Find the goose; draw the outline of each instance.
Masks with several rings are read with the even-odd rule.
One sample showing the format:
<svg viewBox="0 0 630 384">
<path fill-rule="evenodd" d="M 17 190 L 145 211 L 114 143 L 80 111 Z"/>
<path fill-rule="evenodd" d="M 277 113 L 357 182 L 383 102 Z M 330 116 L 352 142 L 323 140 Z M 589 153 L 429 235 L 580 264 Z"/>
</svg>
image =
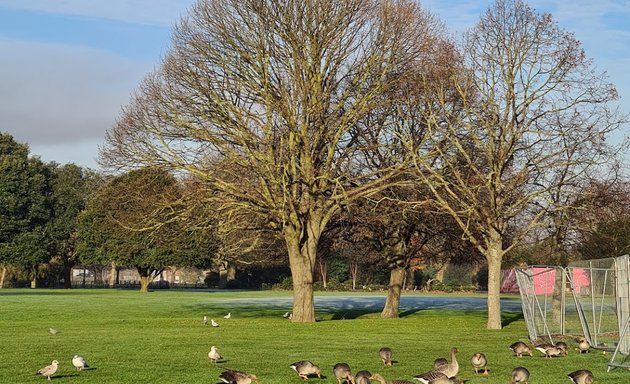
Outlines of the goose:
<svg viewBox="0 0 630 384">
<path fill-rule="evenodd" d="M 424 384 L 430 384 L 435 382 L 438 380 L 447 380 L 450 378 L 444 373 L 434 369 L 425 373 L 418 375 L 414 375 L 414 379 L 419 381 Z"/>
<path fill-rule="evenodd" d="M 458 374 L 459 370 L 459 365 L 456 358 L 456 354 L 460 351 L 454 346 L 451 350 L 451 363 L 446 363 L 446 364 L 434 362 L 434 368 L 431 370 L 422 374 L 414 376 L 415 379 L 419 380 L 424 383 L 428 383 L 439 378 L 442 378 L 442 376 L 446 376 L 446 378 L 450 378 L 454 377 Z"/>
<path fill-rule="evenodd" d="M 223 317 L 226 319 L 230 319 L 231 317 L 231 312 L 228 313 L 228 314 Z"/>
<path fill-rule="evenodd" d="M 488 375 L 488 371 L 486 365 L 487 365 L 487 361 L 486 356 L 482 353 L 479 352 L 474 354 L 471 358 L 471 363 L 475 370 L 476 374 L 480 373 L 479 372 L 479 369 L 484 369 L 483 375 Z"/>
<path fill-rule="evenodd" d="M 572 372 L 567 375 L 572 382 L 576 384 L 592 384 L 594 380 L 594 377 L 592 372 L 588 370 L 579 370 Z"/>
<path fill-rule="evenodd" d="M 208 319 L 206 315 L 205 316 L 204 314 L 203 319 L 202 321 L 203 325 L 207 325 L 208 323 Z"/>
<path fill-rule="evenodd" d="M 549 344 L 542 344 L 537 346 L 534 348 L 542 353 L 543 353 L 545 358 L 551 358 L 555 356 L 561 356 L 566 355 L 566 351 L 564 351 L 560 348 L 556 347 L 555 345 Z"/>
<path fill-rule="evenodd" d="M 512 370 L 512 379 L 511 383 L 513 384 L 520 383 L 528 384 L 529 376 L 529 372 L 526 368 L 522 367 L 517 367 Z"/>
<path fill-rule="evenodd" d="M 370 372 L 366 370 L 362 370 L 362 371 L 357 372 L 355 376 L 355 384 L 371 384 L 370 379 L 371 374 Z"/>
<path fill-rule="evenodd" d="M 528 355 L 532 356 L 532 353 L 530 349 L 525 343 L 521 341 L 517 341 L 510 345 L 510 347 L 517 357 L 522 357 L 524 353 L 525 354 L 530 354 Z"/>
<path fill-rule="evenodd" d="M 235 370 L 228 369 L 220 374 L 219 377 L 222 382 L 229 384 L 251 384 L 253 381 L 258 382 L 256 375 L 248 374 L 244 372 Z"/>
<path fill-rule="evenodd" d="M 384 347 L 379 350 L 379 354 L 382 361 L 385 366 L 392 366 L 392 352 L 391 348 L 387 347 Z"/>
<path fill-rule="evenodd" d="M 436 358 L 433 365 L 434 369 L 437 369 L 442 366 L 448 365 L 448 360 L 445 358 Z"/>
<path fill-rule="evenodd" d="M 211 323 L 212 327 L 219 327 L 219 324 L 213 319 L 211 319 Z"/>
<path fill-rule="evenodd" d="M 351 370 L 350 366 L 346 363 L 336 363 L 333 368 L 333 372 L 339 384 L 341 384 L 343 380 L 347 383 L 355 384 L 355 377 L 351 374 Z"/>
<path fill-rule="evenodd" d="M 47 377 L 48 380 L 51 380 L 51 376 L 57 371 L 59 363 L 57 360 L 53 360 L 51 364 L 45 367 L 38 370 L 35 374 L 35 375 L 39 375 Z"/>
<path fill-rule="evenodd" d="M 89 366 L 86 361 L 83 357 L 78 355 L 74 355 L 72 359 L 72 363 L 74 367 L 76 367 L 79 371 L 86 368 L 89 368 Z"/>
<path fill-rule="evenodd" d="M 556 347 L 564 351 L 566 356 L 567 355 L 569 350 L 568 345 L 564 342 L 560 341 L 555 344 Z"/>
<path fill-rule="evenodd" d="M 406 380 L 403 379 L 385 380 L 382 375 L 376 373 L 371 375 L 369 379 L 371 380 L 375 380 L 382 384 L 413 384 L 413 382 Z"/>
<path fill-rule="evenodd" d="M 216 346 L 211 346 L 211 348 L 209 352 L 208 353 L 208 357 L 212 363 L 216 363 L 222 358 L 220 355 Z"/>
<path fill-rule="evenodd" d="M 590 346 L 589 342 L 583 337 L 579 337 L 575 340 L 578 342 L 578 348 L 580 352 L 580 354 L 589 352 Z"/>
<path fill-rule="evenodd" d="M 320 370 L 318 366 L 307 360 L 302 360 L 304 361 L 299 361 L 291 364 L 289 367 L 295 370 L 299 377 L 307 381 L 310 375 L 314 374 L 321 378 Z"/>
</svg>

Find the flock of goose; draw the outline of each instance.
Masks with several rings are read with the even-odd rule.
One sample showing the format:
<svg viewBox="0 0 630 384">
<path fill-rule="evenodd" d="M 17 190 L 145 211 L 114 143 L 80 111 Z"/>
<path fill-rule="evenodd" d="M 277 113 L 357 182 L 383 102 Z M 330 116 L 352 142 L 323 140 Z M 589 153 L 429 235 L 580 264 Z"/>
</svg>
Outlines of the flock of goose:
<svg viewBox="0 0 630 384">
<path fill-rule="evenodd" d="M 444 358 L 436 358 L 432 367 L 429 371 L 414 376 L 413 379 L 425 384 L 461 384 L 465 381 L 457 377 L 460 367 L 456 356 L 459 351 L 455 346 L 451 350 L 450 362 Z M 348 363 L 341 362 L 334 365 L 332 370 L 335 378 L 339 384 L 370 384 L 374 381 L 384 384 L 412 384 L 417 382 L 404 379 L 387 380 L 380 374 L 362 370 L 353 374 Z M 222 382 L 229 384 L 250 384 L 258 381 L 257 376 L 240 371 L 229 369 L 218 375 Z M 313 376 L 323 378 L 319 366 L 308 360 L 302 360 L 289 365 L 301 379 L 306 380 Z M 566 356 L 568 352 L 568 345 L 562 341 L 555 344 L 538 344 L 533 347 L 542 353 L 546 359 L 557 356 Z M 484 353 L 476 352 L 470 359 L 470 363 L 476 374 L 489 375 L 487 367 L 488 361 Z M 575 384 L 592 384 L 594 380 L 594 374 L 588 370 L 582 369 L 567 374 L 568 379 Z M 519 365 L 511 371 L 511 384 L 529 384 L 530 371 L 526 368 Z M 532 350 L 525 342 L 519 341 L 509 345 L 516 357 L 521 357 L 525 354 L 532 356 Z M 379 350 L 379 356 L 384 366 L 392 366 L 392 348 L 384 347 Z M 212 346 L 208 356 L 212 363 L 216 363 L 221 357 L 216 346 Z M 577 338 L 579 353 L 587 353 L 590 347 L 584 338 Z"/>
<path fill-rule="evenodd" d="M 433 367 L 426 372 L 414 376 L 413 379 L 425 384 L 461 384 L 465 381 L 457 377 L 460 367 L 456 356 L 459 350 L 455 346 L 451 349 L 450 362 L 445 358 L 438 358 L 434 360 Z M 341 362 L 334 365 L 333 372 L 338 384 L 370 384 L 372 380 L 383 384 L 413 384 L 413 381 L 402 379 L 386 380 L 382 375 L 363 370 L 353 374 L 349 364 Z M 221 381 L 228 384 L 250 384 L 258 380 L 256 375 L 232 369 L 227 369 L 218 376 Z M 306 381 L 312 376 L 322 377 L 320 369 L 317 365 L 308 360 L 302 360 L 289 365 L 298 375 L 302 379 Z M 563 342 L 558 342 L 554 344 L 537 344 L 533 348 L 543 354 L 545 358 L 549 358 L 568 355 L 569 346 Z M 484 353 L 476 352 L 470 359 L 470 363 L 474 369 L 476 374 L 489 375 L 487 365 L 488 361 Z M 570 373 L 566 376 L 575 384 L 592 384 L 594 380 L 593 372 L 582 369 Z M 514 368 L 511 373 L 511 384 L 528 384 L 530 374 L 527 368 L 520 366 Z M 532 348 L 522 341 L 513 342 L 509 347 L 518 358 L 526 354 L 532 356 Z M 51 364 L 37 371 L 36 375 L 44 376 L 49 380 L 57 372 L 59 364 L 58 360 L 53 360 Z M 384 347 L 379 350 L 379 356 L 384 366 L 392 366 L 392 348 Z M 78 371 L 89 367 L 84 357 L 75 354 L 71 362 Z M 580 337 L 576 339 L 578 350 L 582 353 L 589 353 L 590 346 L 585 338 Z M 222 358 L 216 346 L 212 346 L 208 354 L 209 360 L 213 363 L 219 362 Z M 208 316 L 203 316 L 202 324 L 206 325 L 210 324 L 214 327 L 220 326 L 213 318 L 208 323 Z M 50 335 L 56 335 L 59 331 L 53 328 L 49 328 Z M 232 313 L 228 313 L 224 318 L 229 319 Z M 282 317 L 290 318 L 289 312 Z"/>
</svg>

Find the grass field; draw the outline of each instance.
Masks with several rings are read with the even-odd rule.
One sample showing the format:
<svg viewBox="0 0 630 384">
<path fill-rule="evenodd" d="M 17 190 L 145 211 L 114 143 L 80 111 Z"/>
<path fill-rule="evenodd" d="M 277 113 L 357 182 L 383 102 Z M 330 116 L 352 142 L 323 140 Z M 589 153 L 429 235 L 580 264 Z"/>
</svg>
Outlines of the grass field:
<svg viewBox="0 0 630 384">
<path fill-rule="evenodd" d="M 410 378 L 429 369 L 436 357 L 446 357 L 452 345 L 459 348 L 460 376 L 470 383 L 510 383 L 511 368 L 521 365 L 530 369 L 532 384 L 570 383 L 565 374 L 577 369 L 590 369 L 595 373 L 596 383 L 630 384 L 630 372 L 619 369 L 606 373 L 608 357 L 598 352 L 581 355 L 572 350 L 568 357 L 545 359 L 534 350 L 534 357 L 515 358 L 507 347 L 516 340 L 527 341 L 527 333 L 520 312 L 504 312 L 505 326 L 501 331 L 486 331 L 483 307 L 478 311 L 410 310 L 397 320 L 379 320 L 377 312 L 356 308 L 340 312 L 318 311 L 319 322 L 312 324 L 293 324 L 281 316 L 290 309 L 287 305 L 290 292 L 201 292 L 157 291 L 146 294 L 121 290 L 55 290 L 1 289 L 0 297 L 0 383 L 45 383 L 45 378 L 33 374 L 56 358 L 60 365 L 52 383 L 217 383 L 219 373 L 227 367 L 257 374 L 260 383 L 302 383 L 289 364 L 299 360 L 308 359 L 319 365 L 326 378 L 309 380 L 318 383 L 337 383 L 331 371 L 336 362 L 346 362 L 356 371 L 363 369 L 382 374 L 386 379 Z M 469 362 L 470 356 L 477 351 L 485 352 L 489 361 L 490 377 L 476 376 Z M 384 368 L 377 355 L 381 346 L 391 346 L 396 364 Z M 78 373 L 71 364 L 73 354 L 83 355 L 92 368 Z M 216 345 L 225 360 L 217 364 L 211 364 L 206 355 L 212 345 Z M 220 327 L 214 328 L 200 323 L 204 314 L 220 322 Z M 49 326 L 60 330 L 56 336 L 48 334 Z M 222 319 L 227 312 L 233 313 L 231 320 Z M 273 299 L 265 304 L 263 298 Z M 316 297 L 331 295 L 318 293 Z"/>
</svg>

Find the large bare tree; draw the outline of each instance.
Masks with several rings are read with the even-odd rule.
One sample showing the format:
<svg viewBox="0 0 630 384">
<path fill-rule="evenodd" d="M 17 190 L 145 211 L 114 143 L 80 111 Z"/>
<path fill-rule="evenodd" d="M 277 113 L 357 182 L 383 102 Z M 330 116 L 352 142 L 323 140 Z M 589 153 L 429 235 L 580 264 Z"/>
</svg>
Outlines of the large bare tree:
<svg viewBox="0 0 630 384">
<path fill-rule="evenodd" d="M 242 210 L 260 217 L 286 241 L 294 288 L 293 322 L 315 322 L 312 284 L 318 241 L 325 226 L 348 202 L 375 192 L 395 182 L 400 162 L 375 172 L 354 166 L 354 155 L 366 147 L 388 146 L 392 119 L 375 119 L 379 124 L 358 124 L 376 110 L 389 111 L 388 105 L 396 101 L 385 96 L 407 80 L 408 68 L 420 59 L 432 41 L 431 30 L 435 24 L 434 18 L 409 0 L 200 0 L 175 28 L 171 48 L 159 68 L 145 79 L 113 128 L 108 131 L 101 155 L 102 164 L 112 166 L 160 165 L 195 175 L 226 198 L 222 207 L 227 211 Z M 221 163 L 230 163 L 232 173 L 228 179 L 211 170 Z"/>
<path fill-rule="evenodd" d="M 478 24 L 464 35 L 461 52 L 466 66 L 454 80 L 458 87 L 460 105 L 456 109 L 449 103 L 443 102 L 431 112 L 430 123 L 434 138 L 440 142 L 434 147 L 435 160 L 428 163 L 423 155 L 417 163 L 418 175 L 432 191 L 439 207 L 453 217 L 465 233 L 465 237 L 485 256 L 488 264 L 488 329 L 501 329 L 500 295 L 500 273 L 503 256 L 546 222 L 547 218 L 569 208 L 572 199 L 552 199 L 553 193 L 575 194 L 581 191 L 577 186 L 613 159 L 613 152 L 606 140 L 610 133 L 619 128 L 623 118 L 611 103 L 618 97 L 614 86 L 608 83 L 606 75 L 596 69 L 572 34 L 559 28 L 551 15 L 537 13 L 520 0 L 498 0 L 481 18 Z"/>
</svg>

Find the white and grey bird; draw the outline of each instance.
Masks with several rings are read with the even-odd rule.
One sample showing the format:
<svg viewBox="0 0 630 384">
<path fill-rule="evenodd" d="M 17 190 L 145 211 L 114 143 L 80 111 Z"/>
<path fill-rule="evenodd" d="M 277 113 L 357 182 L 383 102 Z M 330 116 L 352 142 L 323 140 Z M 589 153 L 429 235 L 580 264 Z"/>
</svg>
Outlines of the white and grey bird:
<svg viewBox="0 0 630 384">
<path fill-rule="evenodd" d="M 257 375 L 250 374 L 240 371 L 229 369 L 220 374 L 219 377 L 222 382 L 229 384 L 250 384 L 254 381 L 257 382 Z"/>
<path fill-rule="evenodd" d="M 513 384 L 522 383 L 528 384 L 528 382 L 530 374 L 528 370 L 524 367 L 517 367 L 512 370 L 512 379 L 511 383 Z"/>
<path fill-rule="evenodd" d="M 60 332 L 55 328 L 51 327 L 49 329 L 49 333 L 52 335 L 56 335 Z"/>
<path fill-rule="evenodd" d="M 228 313 L 228 314 L 223 317 L 226 319 L 230 319 L 231 317 L 231 312 Z"/>
<path fill-rule="evenodd" d="M 536 347 L 534 348 L 543 354 L 545 358 L 550 358 L 558 356 L 566 356 L 566 351 L 552 344 L 542 344 L 535 346 Z"/>
<path fill-rule="evenodd" d="M 43 368 L 42 368 L 35 373 L 35 375 L 39 375 L 47 377 L 48 380 L 51 380 L 51 376 L 57 371 L 59 363 L 57 360 L 53 360 L 51 364 Z"/>
<path fill-rule="evenodd" d="M 219 324 L 213 319 L 210 320 L 212 327 L 219 327 Z"/>
<path fill-rule="evenodd" d="M 292 320 L 293 316 L 293 315 L 291 312 L 288 317 L 289 320 Z"/>
<path fill-rule="evenodd" d="M 288 318 L 290 314 L 290 312 L 286 312 L 283 316 L 283 318 Z"/>
<path fill-rule="evenodd" d="M 211 346 L 211 348 L 209 352 L 208 353 L 208 357 L 212 363 L 216 363 L 222 358 L 218 351 L 217 347 L 215 346 Z"/>
<path fill-rule="evenodd" d="M 392 352 L 391 348 L 387 347 L 381 347 L 379 351 L 379 355 L 382 361 L 385 366 L 392 366 Z"/>
<path fill-rule="evenodd" d="M 78 355 L 74 355 L 73 359 L 72 357 L 72 362 L 73 366 L 79 370 L 79 371 L 89 367 L 84 357 Z"/>
<path fill-rule="evenodd" d="M 568 377 L 573 383 L 578 384 L 592 384 L 594 380 L 594 376 L 592 372 L 588 370 L 578 370 L 573 372 L 572 372 L 567 375 Z"/>
<path fill-rule="evenodd" d="M 207 325 L 208 323 L 208 319 L 206 315 L 205 316 L 204 314 L 203 319 L 202 321 L 203 325 Z"/>
<path fill-rule="evenodd" d="M 476 352 L 471 358 L 471 363 L 474 369 L 475 369 L 475 373 L 478 374 L 480 369 L 483 369 L 483 375 L 488 375 L 487 364 L 487 360 L 486 355 L 480 352 Z"/>
<path fill-rule="evenodd" d="M 521 341 L 518 341 L 513 343 L 508 347 L 514 352 L 517 357 L 521 357 L 525 354 L 530 354 L 528 355 L 532 356 L 532 354 L 531 350 L 528 345 Z"/>
</svg>

